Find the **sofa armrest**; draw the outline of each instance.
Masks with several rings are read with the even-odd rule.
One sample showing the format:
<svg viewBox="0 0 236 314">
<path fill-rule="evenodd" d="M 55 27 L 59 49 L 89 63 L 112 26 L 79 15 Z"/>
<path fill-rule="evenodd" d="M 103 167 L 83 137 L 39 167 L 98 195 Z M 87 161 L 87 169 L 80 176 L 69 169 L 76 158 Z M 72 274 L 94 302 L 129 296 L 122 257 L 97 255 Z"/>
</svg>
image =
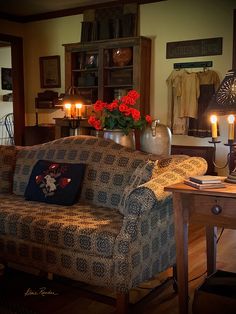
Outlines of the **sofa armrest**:
<svg viewBox="0 0 236 314">
<path fill-rule="evenodd" d="M 204 158 L 198 157 L 190 157 L 171 169 L 161 173 L 160 175 L 156 175 L 153 179 L 134 189 L 130 192 L 126 199 L 125 204 L 123 211 L 123 215 L 139 215 L 143 213 L 152 210 L 153 206 L 159 203 L 164 201 L 171 196 L 171 192 L 164 191 L 164 188 L 169 185 L 177 183 L 182 181 L 190 176 L 203 175 L 207 170 L 207 163 Z"/>
<path fill-rule="evenodd" d="M 142 186 L 133 190 L 126 201 L 126 213 L 123 219 L 123 224 L 119 234 L 116 239 L 114 247 L 114 253 L 113 257 L 114 267 L 114 282 L 118 291 L 127 292 L 130 288 L 135 287 L 175 264 L 175 259 L 174 219 L 173 218 L 172 200 L 169 196 L 165 201 L 158 201 L 153 191 L 147 187 Z"/>
<path fill-rule="evenodd" d="M 173 210 L 171 193 L 164 191 L 164 187 L 171 184 L 179 182 L 191 175 L 201 175 L 205 173 L 207 169 L 207 163 L 203 158 L 197 157 L 190 157 L 172 169 L 162 173 L 149 181 L 132 190 L 126 198 L 123 210 L 123 224 L 119 234 L 116 239 L 114 247 L 114 254 L 113 258 L 114 264 L 114 278 L 116 285 L 116 289 L 120 291 L 126 291 L 171 266 L 175 263 L 175 248 L 174 225 Z"/>
</svg>

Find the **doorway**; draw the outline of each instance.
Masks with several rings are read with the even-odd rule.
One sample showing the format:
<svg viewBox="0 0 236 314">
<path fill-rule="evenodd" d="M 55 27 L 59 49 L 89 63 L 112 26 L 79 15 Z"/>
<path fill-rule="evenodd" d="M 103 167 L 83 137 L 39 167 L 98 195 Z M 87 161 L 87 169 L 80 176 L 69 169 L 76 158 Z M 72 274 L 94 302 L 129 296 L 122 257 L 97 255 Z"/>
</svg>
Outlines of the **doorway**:
<svg viewBox="0 0 236 314">
<path fill-rule="evenodd" d="M 23 145 L 24 141 L 25 116 L 24 90 L 24 82 L 23 59 L 23 38 L 14 36 L 0 33 L 0 41 L 9 42 L 11 46 L 11 54 L 12 72 L 13 94 L 13 103 L 14 125 L 14 139 L 15 145 Z"/>
</svg>

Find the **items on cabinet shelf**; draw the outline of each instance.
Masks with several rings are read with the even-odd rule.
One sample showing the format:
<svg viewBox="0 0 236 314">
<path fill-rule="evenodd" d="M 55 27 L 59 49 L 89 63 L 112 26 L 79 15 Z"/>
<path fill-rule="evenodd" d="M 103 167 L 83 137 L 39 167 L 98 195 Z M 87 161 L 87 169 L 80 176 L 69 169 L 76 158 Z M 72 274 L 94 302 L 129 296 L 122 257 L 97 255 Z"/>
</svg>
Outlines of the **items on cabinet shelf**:
<svg viewBox="0 0 236 314">
<path fill-rule="evenodd" d="M 46 90 L 46 91 L 38 93 L 38 97 L 35 98 L 35 107 L 37 108 L 41 108 L 46 109 L 55 108 L 56 105 L 58 101 L 58 93 L 50 90 Z"/>
<path fill-rule="evenodd" d="M 140 110 L 142 114 L 150 114 L 150 80 L 151 58 L 151 39 L 141 36 L 139 37 L 121 38 L 84 43 L 65 44 L 65 87 L 67 88 L 72 85 L 77 87 L 81 94 L 87 96 L 91 103 L 95 103 L 99 98 L 106 102 L 112 102 L 118 95 L 126 94 L 129 90 L 134 89 L 138 91 L 140 95 L 140 99 L 137 103 L 136 108 Z M 118 62 L 114 56 L 114 51 L 123 51 L 123 54 L 119 56 Z"/>
</svg>

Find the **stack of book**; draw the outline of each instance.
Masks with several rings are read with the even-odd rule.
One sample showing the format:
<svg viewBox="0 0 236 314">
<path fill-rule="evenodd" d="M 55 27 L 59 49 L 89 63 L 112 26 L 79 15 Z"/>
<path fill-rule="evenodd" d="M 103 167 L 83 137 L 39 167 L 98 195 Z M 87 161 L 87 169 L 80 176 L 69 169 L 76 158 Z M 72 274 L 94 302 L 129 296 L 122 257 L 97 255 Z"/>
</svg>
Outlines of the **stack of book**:
<svg viewBox="0 0 236 314">
<path fill-rule="evenodd" d="M 203 190 L 206 189 L 222 188 L 226 186 L 225 182 L 223 181 L 227 178 L 226 177 L 218 176 L 205 175 L 203 176 L 197 176 L 189 177 L 189 179 L 188 180 L 184 180 L 184 183 L 195 188 Z"/>
</svg>

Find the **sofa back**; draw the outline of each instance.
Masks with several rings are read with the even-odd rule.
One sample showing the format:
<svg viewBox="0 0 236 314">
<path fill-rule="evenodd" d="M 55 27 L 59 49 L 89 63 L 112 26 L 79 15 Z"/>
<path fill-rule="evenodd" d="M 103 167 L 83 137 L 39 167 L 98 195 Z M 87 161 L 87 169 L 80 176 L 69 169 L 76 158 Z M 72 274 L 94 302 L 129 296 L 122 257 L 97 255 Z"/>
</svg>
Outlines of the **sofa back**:
<svg viewBox="0 0 236 314">
<path fill-rule="evenodd" d="M 113 208 L 118 208 L 124 189 L 133 173 L 139 164 L 150 159 L 155 159 L 156 156 L 142 152 L 129 149 L 117 144 L 110 140 L 89 136 L 73 136 L 58 139 L 54 141 L 29 147 L 20 147 L 17 157 L 13 185 L 13 193 L 17 195 L 24 195 L 25 190 L 28 183 L 31 172 L 35 164 L 39 160 L 48 160 L 57 162 L 76 163 L 86 163 L 86 168 L 80 200 L 97 205 Z"/>
<path fill-rule="evenodd" d="M 13 178 L 17 152 L 17 147 L 15 146 L 0 145 L 0 193 L 10 193 L 12 190 Z"/>
</svg>

